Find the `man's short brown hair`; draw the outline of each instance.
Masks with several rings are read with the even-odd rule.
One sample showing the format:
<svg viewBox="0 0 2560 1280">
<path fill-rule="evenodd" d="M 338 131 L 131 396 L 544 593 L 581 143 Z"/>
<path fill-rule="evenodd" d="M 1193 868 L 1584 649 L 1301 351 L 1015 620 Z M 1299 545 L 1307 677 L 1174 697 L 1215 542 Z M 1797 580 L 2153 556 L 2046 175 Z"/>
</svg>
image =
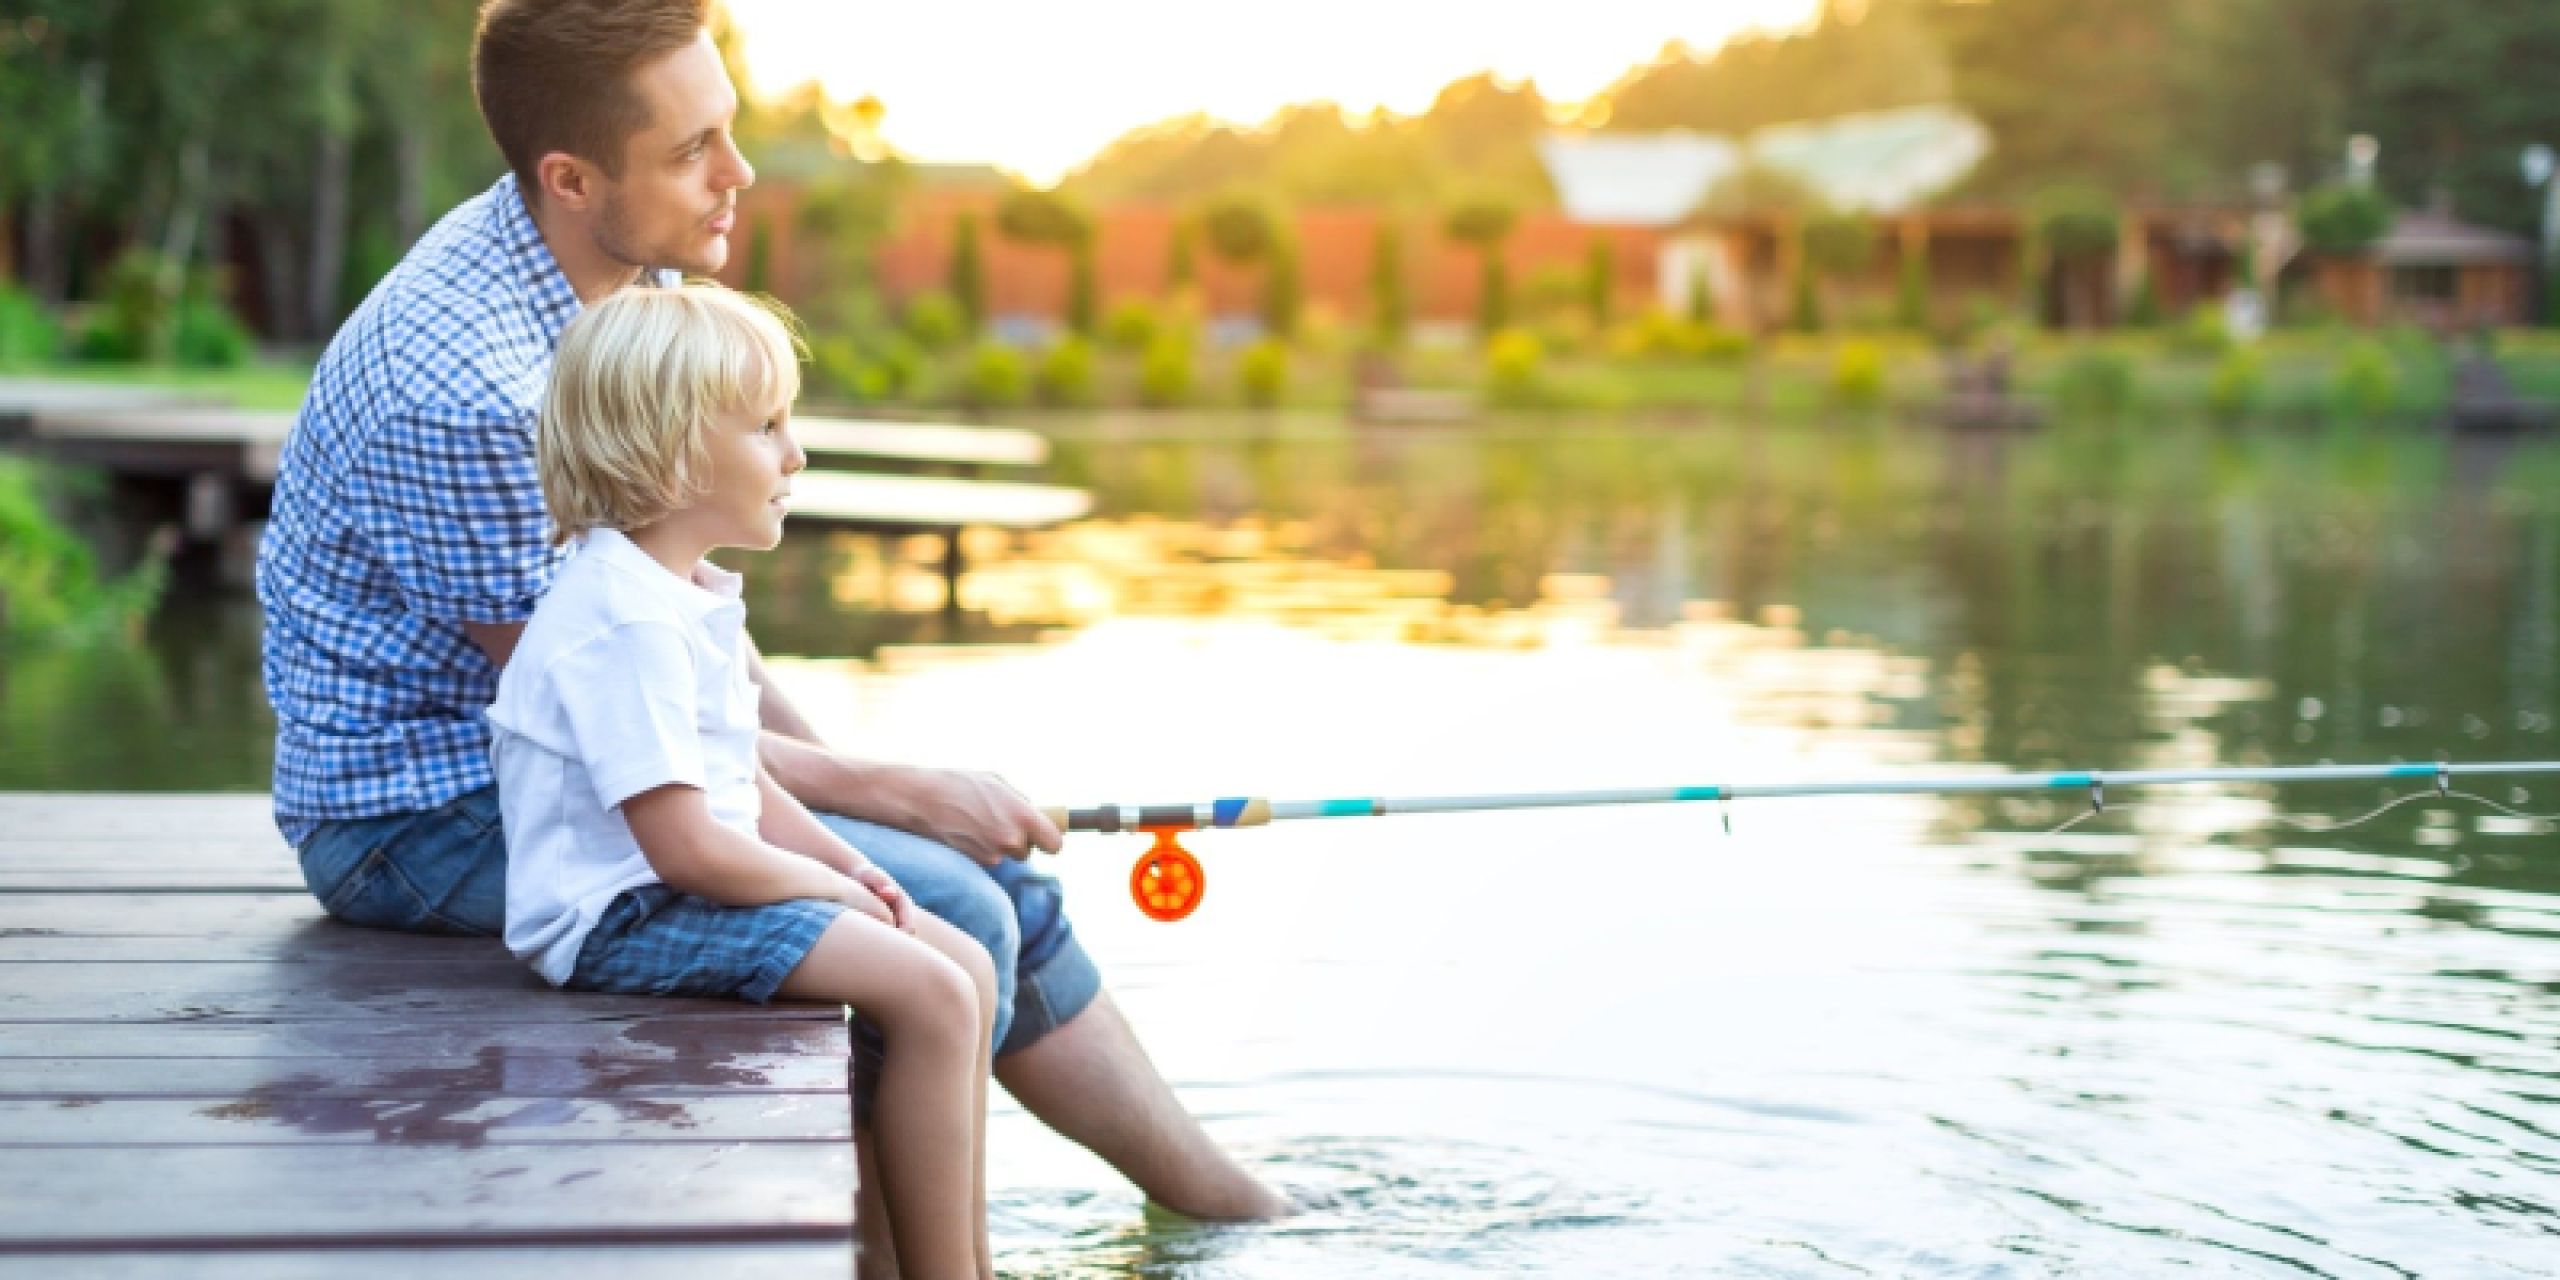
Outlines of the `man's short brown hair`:
<svg viewBox="0 0 2560 1280">
<path fill-rule="evenodd" d="M 618 178 L 628 138 L 649 125 L 646 106 L 631 87 L 631 75 L 640 65 L 690 45 L 708 26 L 710 0 L 487 0 L 480 12 L 473 53 L 473 79 L 478 105 L 494 140 L 531 202 L 538 191 L 537 167 L 542 156 L 558 150 L 585 159 Z"/>
</svg>

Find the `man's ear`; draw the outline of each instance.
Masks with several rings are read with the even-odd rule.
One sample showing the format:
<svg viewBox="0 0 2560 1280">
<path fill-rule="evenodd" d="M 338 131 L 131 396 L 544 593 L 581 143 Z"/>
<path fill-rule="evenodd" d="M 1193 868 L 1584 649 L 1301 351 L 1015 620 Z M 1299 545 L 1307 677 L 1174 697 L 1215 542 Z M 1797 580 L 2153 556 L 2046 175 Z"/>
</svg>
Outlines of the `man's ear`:
<svg viewBox="0 0 2560 1280">
<path fill-rule="evenodd" d="M 588 163 L 567 152 L 554 151 L 544 154 L 537 163 L 536 172 L 540 195 L 544 202 L 556 208 L 582 212 L 591 207 L 596 197 L 595 174 Z"/>
</svg>

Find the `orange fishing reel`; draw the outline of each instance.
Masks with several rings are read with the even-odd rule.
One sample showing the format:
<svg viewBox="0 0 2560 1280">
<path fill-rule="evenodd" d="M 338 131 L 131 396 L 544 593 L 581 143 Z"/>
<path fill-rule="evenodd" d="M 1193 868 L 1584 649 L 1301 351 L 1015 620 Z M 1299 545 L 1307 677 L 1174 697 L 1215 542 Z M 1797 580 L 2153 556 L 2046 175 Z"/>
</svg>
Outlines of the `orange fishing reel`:
<svg viewBox="0 0 2560 1280">
<path fill-rule="evenodd" d="M 1151 827 L 1143 828 L 1153 836 L 1153 846 L 1134 863 L 1130 880 L 1131 897 L 1142 914 L 1157 922 L 1169 923 L 1184 919 L 1196 909 L 1205 893 L 1205 872 L 1200 862 L 1179 844 L 1176 827 Z"/>
<path fill-rule="evenodd" d="M 1269 800 L 1237 796 L 1199 805 L 1126 806 L 1106 805 L 1083 809 L 1047 808 L 1042 811 L 1063 832 L 1146 832 L 1153 844 L 1134 862 L 1129 881 L 1131 899 L 1149 920 L 1167 923 L 1183 920 L 1197 909 L 1205 894 L 1205 871 L 1200 861 L 1180 844 L 1179 833 L 1198 829 L 1264 825 L 1272 819 Z"/>
</svg>

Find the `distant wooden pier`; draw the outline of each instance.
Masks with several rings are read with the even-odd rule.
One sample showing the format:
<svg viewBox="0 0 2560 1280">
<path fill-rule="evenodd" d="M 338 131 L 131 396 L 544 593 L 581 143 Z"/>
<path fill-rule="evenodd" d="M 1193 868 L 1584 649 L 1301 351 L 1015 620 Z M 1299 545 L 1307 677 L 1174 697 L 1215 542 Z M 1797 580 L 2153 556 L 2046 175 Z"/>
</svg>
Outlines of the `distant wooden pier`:
<svg viewBox="0 0 2560 1280">
<path fill-rule="evenodd" d="M 0 795 L 0 1275 L 326 1276 L 366 1274 L 505 1276 L 847 1276 L 853 1259 L 848 1032 L 840 1007 L 604 997 L 555 992 L 493 940 L 422 938 L 360 930 L 329 921 L 304 889 L 293 855 L 271 827 L 264 795 Z"/>
<path fill-rule="evenodd" d="M 177 529 L 184 545 L 226 580 L 245 583 L 293 414 L 213 405 L 170 393 L 108 385 L 0 379 L 0 446 L 106 471 L 127 524 Z M 931 533 L 943 538 L 947 598 L 956 602 L 958 577 L 965 571 L 960 535 L 966 528 L 1035 529 L 1067 523 L 1091 512 L 1091 496 L 1080 489 L 1003 478 L 1045 463 L 1050 451 L 1046 438 L 1021 429 L 808 417 L 795 420 L 794 433 L 817 464 L 796 483 L 792 520 L 885 535 Z"/>
</svg>

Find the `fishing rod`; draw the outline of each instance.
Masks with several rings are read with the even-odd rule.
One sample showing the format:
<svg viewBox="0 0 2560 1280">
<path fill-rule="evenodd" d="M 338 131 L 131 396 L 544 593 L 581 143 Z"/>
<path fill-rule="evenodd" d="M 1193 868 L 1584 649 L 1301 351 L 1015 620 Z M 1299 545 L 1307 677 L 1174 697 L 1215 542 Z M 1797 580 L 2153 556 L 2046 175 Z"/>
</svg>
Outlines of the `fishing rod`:
<svg viewBox="0 0 2560 1280">
<path fill-rule="evenodd" d="M 1154 843 L 1136 862 L 1130 879 L 1132 897 L 1143 914 L 1162 923 L 1191 915 L 1205 893 L 1205 874 L 1198 860 L 1179 843 L 1179 832 L 1259 826 L 1290 820 L 1823 796 L 1924 795 L 2069 791 L 2086 793 L 2093 812 L 2104 812 L 2106 789 L 2212 784 L 2427 780 L 2440 796 L 2450 796 L 2455 778 L 2560 773 L 2560 760 L 2458 764 L 2448 762 L 2100 771 L 2023 772 L 1877 779 L 1720 784 L 1655 788 L 1277 801 L 1262 797 L 1226 797 L 1203 803 L 1044 808 L 1043 812 L 1062 832 L 1149 833 Z"/>
</svg>

